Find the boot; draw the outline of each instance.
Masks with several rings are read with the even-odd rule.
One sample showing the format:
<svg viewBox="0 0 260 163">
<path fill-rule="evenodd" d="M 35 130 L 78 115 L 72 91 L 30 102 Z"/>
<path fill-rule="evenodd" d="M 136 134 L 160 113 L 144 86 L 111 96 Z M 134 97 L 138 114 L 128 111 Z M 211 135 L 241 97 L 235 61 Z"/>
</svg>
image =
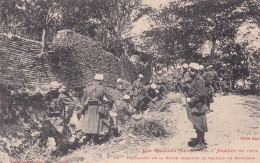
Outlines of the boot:
<svg viewBox="0 0 260 163">
<path fill-rule="evenodd" d="M 196 147 L 191 148 L 191 151 L 199 151 L 207 148 L 205 144 L 204 143 L 200 143 L 195 146 Z"/>
<path fill-rule="evenodd" d="M 96 133 L 94 136 L 93 134 L 94 145 L 100 144 L 100 140 L 98 135 Z"/>
<path fill-rule="evenodd" d="M 198 132 L 196 130 L 197 136 L 196 138 L 192 138 L 191 141 L 190 141 L 187 143 L 189 147 L 195 147 L 199 142 L 199 136 L 200 136 Z"/>
<path fill-rule="evenodd" d="M 198 135 L 198 143 L 195 147 L 191 148 L 191 151 L 199 151 L 207 148 L 206 143 L 205 145 L 204 133 L 203 132 L 199 132 Z"/>
<path fill-rule="evenodd" d="M 198 143 L 198 138 L 193 138 L 192 140 L 187 143 L 189 147 L 195 147 Z"/>
<path fill-rule="evenodd" d="M 80 139 L 79 138 L 75 138 L 75 139 L 71 147 L 72 151 L 73 150 L 77 149 L 78 145 Z"/>
<path fill-rule="evenodd" d="M 88 135 L 87 133 L 86 138 L 83 139 L 83 144 L 86 144 L 90 142 L 92 136 L 89 134 Z"/>
<path fill-rule="evenodd" d="M 93 135 L 91 135 L 90 137 L 89 144 L 88 142 L 89 146 L 92 146 L 96 144 L 95 136 Z"/>
</svg>

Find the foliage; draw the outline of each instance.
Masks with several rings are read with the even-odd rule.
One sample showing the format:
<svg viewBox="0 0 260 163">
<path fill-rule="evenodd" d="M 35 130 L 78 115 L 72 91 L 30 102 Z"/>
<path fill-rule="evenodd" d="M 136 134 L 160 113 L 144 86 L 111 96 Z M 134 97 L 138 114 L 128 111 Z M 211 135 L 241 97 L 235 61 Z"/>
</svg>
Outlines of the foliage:
<svg viewBox="0 0 260 163">
<path fill-rule="evenodd" d="M 53 35 L 55 35 L 58 30 L 65 29 L 70 29 L 82 34 L 93 38 L 93 39 L 102 43 L 104 49 L 111 52 L 117 56 L 121 57 L 124 53 L 127 54 L 131 49 L 132 43 L 129 38 L 128 34 L 132 27 L 132 23 L 140 19 L 145 13 L 150 12 L 150 8 L 141 4 L 141 0 L 80 0 L 49 0 L 51 1 L 43 0 L 15 0 L 11 1 L 4 1 L 1 10 L 1 23 L 5 24 L 8 28 L 14 28 L 18 31 L 23 29 L 22 27 L 26 27 L 26 34 L 39 41 L 45 41 L 43 31 L 46 30 L 46 39 L 51 39 Z"/>
<path fill-rule="evenodd" d="M 257 77 L 257 65 L 258 53 L 255 48 L 251 48 L 253 40 L 247 39 L 255 37 L 250 37 L 250 33 L 241 33 L 241 28 L 245 27 L 245 22 L 249 22 L 259 27 L 260 18 L 259 14 L 260 10 L 260 2 L 257 0 L 197 0 L 188 1 L 184 0 L 173 1 L 160 10 L 155 10 L 142 4 L 141 0 L 68 0 L 9 0 L 1 1 L 0 18 L 0 23 L 9 28 L 15 28 L 15 30 L 26 29 L 26 35 L 31 35 L 37 40 L 41 40 L 45 29 L 47 34 L 46 38 L 50 40 L 57 30 L 64 29 L 70 29 L 92 38 L 96 41 L 100 42 L 103 48 L 112 53 L 119 58 L 125 55 L 130 56 L 136 52 L 136 47 L 132 41 L 133 39 L 129 32 L 132 28 L 133 23 L 139 20 L 144 15 L 151 17 L 154 24 L 152 29 L 144 32 L 142 38 L 143 44 L 141 50 L 154 55 L 154 66 L 158 63 L 168 66 L 180 62 L 190 62 L 195 61 L 206 66 L 210 64 L 218 65 L 229 64 L 228 68 L 233 70 L 232 77 L 235 80 L 247 76 L 251 73 L 255 81 Z M 244 29 L 250 31 L 250 27 Z M 241 38 L 239 43 L 238 38 Z"/>
<path fill-rule="evenodd" d="M 160 11 L 154 14 L 152 18 L 156 24 L 154 28 L 144 33 L 146 39 L 149 39 L 149 47 L 153 47 L 157 48 L 155 56 L 156 62 L 162 63 L 166 63 L 167 66 L 171 64 L 176 64 L 180 62 L 197 62 L 205 66 L 212 64 L 219 67 L 223 64 L 229 64 L 228 69 L 232 70 L 231 74 L 233 81 L 249 75 L 251 63 L 248 59 L 249 55 L 247 47 L 235 41 L 238 36 L 239 29 L 247 19 L 259 24 L 259 17 L 257 13 L 260 6 L 259 2 L 250 0 L 226 0 L 222 1 L 218 0 L 214 1 L 206 0 L 199 0 L 190 2 L 179 0 L 171 3 Z M 250 38 L 249 33 L 245 33 L 246 36 L 239 36 Z"/>
</svg>

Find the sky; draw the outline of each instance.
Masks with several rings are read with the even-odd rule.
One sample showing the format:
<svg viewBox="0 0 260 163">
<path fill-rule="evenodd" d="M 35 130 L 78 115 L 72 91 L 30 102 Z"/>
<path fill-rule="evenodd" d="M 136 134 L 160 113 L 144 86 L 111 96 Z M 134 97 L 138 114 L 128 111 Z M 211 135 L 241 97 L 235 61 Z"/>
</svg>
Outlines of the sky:
<svg viewBox="0 0 260 163">
<path fill-rule="evenodd" d="M 134 42 L 138 44 L 142 41 L 139 36 L 145 31 L 150 29 L 153 22 L 150 20 L 148 15 L 145 15 L 137 21 L 138 22 L 133 23 L 133 28 L 130 33 L 131 33 L 131 35 L 135 37 L 135 38 Z M 148 5 L 154 8 L 159 9 L 161 5 L 162 7 L 168 4 L 170 2 L 175 0 L 142 0 L 144 4 Z"/>
<path fill-rule="evenodd" d="M 171 1 L 173 0 L 142 0 L 144 4 L 150 5 L 151 7 L 158 8 L 161 6 L 159 5 L 165 5 Z"/>
<path fill-rule="evenodd" d="M 149 16 L 143 16 L 142 18 L 133 24 L 134 26 L 133 30 L 130 32 L 134 35 L 139 35 L 144 31 L 149 29 L 150 27 Z M 163 6 L 166 5 L 171 1 L 174 1 L 172 0 L 142 0 L 144 4 L 151 6 L 151 7 L 159 9 L 161 4 Z"/>
</svg>

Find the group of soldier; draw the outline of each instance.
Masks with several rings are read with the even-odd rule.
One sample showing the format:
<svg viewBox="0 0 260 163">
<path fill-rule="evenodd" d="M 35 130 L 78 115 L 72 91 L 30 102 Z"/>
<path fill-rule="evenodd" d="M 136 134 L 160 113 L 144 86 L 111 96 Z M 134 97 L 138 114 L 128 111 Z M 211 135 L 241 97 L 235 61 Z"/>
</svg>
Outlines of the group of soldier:
<svg viewBox="0 0 260 163">
<path fill-rule="evenodd" d="M 214 111 L 210 109 L 210 103 L 214 102 L 213 98 L 214 94 L 218 88 L 217 84 L 219 79 L 217 73 L 212 65 L 210 65 L 205 68 L 197 63 L 193 63 L 187 64 L 186 63 L 181 66 L 177 66 L 174 72 L 171 72 L 162 78 L 163 74 L 166 74 L 167 72 L 162 73 L 160 69 L 152 80 L 152 84 L 147 88 L 143 88 L 146 96 L 142 96 L 141 90 L 142 90 L 141 76 L 134 83 L 132 88 L 136 91 L 133 96 L 134 106 L 136 110 L 140 110 L 145 109 L 145 105 L 141 105 L 143 101 L 146 104 L 151 101 L 154 102 L 159 98 L 158 94 L 165 94 L 163 93 L 170 90 L 177 92 L 182 92 L 186 100 L 186 108 L 188 119 L 192 123 L 196 133 L 197 133 L 197 137 L 192 139 L 188 143 L 192 151 L 202 150 L 206 148 L 206 144 L 204 136 L 206 131 L 208 131 L 207 126 L 206 114 Z M 158 86 L 163 89 L 159 90 L 161 89 L 157 89 Z M 174 79 L 169 81 L 169 78 Z"/>
<path fill-rule="evenodd" d="M 137 80 L 132 84 L 126 80 L 121 78 L 117 78 L 117 84 L 116 88 L 121 92 L 123 99 L 119 100 L 111 94 L 109 88 L 103 85 L 104 75 L 102 74 L 96 74 L 94 77 L 94 82 L 85 88 L 83 97 L 79 100 L 78 100 L 70 94 L 66 86 L 54 81 L 50 83 L 50 90 L 45 97 L 49 107 L 48 112 L 48 120 L 46 121 L 44 135 L 42 139 L 43 143 L 49 136 L 53 137 L 59 150 L 66 150 L 69 148 L 74 148 L 78 146 L 79 142 L 88 143 L 89 145 L 101 143 L 103 139 L 108 138 L 110 133 L 118 134 L 118 129 L 122 128 L 124 124 L 128 122 L 130 117 L 135 114 L 140 115 L 146 111 L 149 102 L 154 102 L 160 99 L 160 95 L 166 90 L 164 88 L 154 83 L 144 86 L 143 75 L 139 73 Z M 112 109 L 114 105 L 117 102 L 116 109 Z M 68 141 L 69 146 L 63 141 Z"/>
<path fill-rule="evenodd" d="M 78 146 L 80 140 L 84 137 L 84 143 L 95 144 L 99 143 L 101 137 L 104 137 L 108 131 L 111 127 L 111 116 L 109 116 L 109 109 L 106 107 L 111 107 L 111 103 L 113 104 L 114 99 L 111 94 L 106 87 L 102 85 L 102 83 L 104 76 L 101 74 L 96 74 L 94 78 L 94 83 L 88 86 L 84 89 L 84 94 L 81 100 L 79 101 L 74 97 L 68 93 L 67 88 L 63 85 L 55 81 L 50 83 L 50 90 L 47 95 L 46 101 L 49 102 L 49 109 L 48 120 L 45 128 L 47 132 L 44 132 L 45 137 L 42 138 L 42 141 L 46 140 L 47 142 L 48 137 L 54 137 L 57 147 L 57 151 L 66 152 L 68 149 L 75 148 Z"/>
<path fill-rule="evenodd" d="M 204 134 L 207 130 L 206 114 L 211 112 L 210 105 L 213 101 L 213 96 L 215 89 L 215 85 L 218 75 L 211 65 L 206 68 L 202 65 L 195 63 L 191 63 L 177 67 L 172 76 L 166 75 L 175 79 L 172 85 L 175 89 L 169 89 L 169 83 L 160 77 L 164 74 L 158 70 L 158 74 L 154 76 L 148 85 L 145 85 L 143 81 L 144 76 L 140 73 L 132 85 L 128 80 L 117 78 L 117 88 L 122 94 L 123 99 L 118 103 L 116 99 L 111 93 L 108 87 L 103 85 L 104 76 L 101 74 L 95 74 L 93 83 L 84 89 L 84 94 L 81 100 L 77 100 L 69 94 L 65 86 L 55 81 L 50 84 L 50 89 L 46 98 L 49 103 L 48 123 L 46 123 L 46 137 L 41 140 L 46 140 L 48 136 L 53 136 L 59 150 L 66 150 L 69 148 L 76 148 L 80 142 L 89 144 L 89 145 L 101 143 L 102 139 L 108 138 L 111 131 L 118 134 L 118 129 L 122 128 L 124 124 L 128 122 L 130 117 L 135 114 L 141 115 L 152 109 L 160 111 L 161 105 L 153 105 L 158 101 L 162 101 L 167 91 L 181 91 L 185 97 L 186 101 L 188 119 L 192 123 L 197 134 L 197 138 L 191 140 L 188 144 L 194 150 L 201 150 L 206 148 L 206 143 L 204 138 Z M 66 145 L 65 140 L 69 141 L 70 146 Z M 116 109 L 112 109 L 115 103 L 117 103 Z"/>
<path fill-rule="evenodd" d="M 218 73 L 214 70 L 212 65 L 210 65 L 205 69 L 204 66 L 197 63 L 190 63 L 189 65 L 185 64 L 183 65 L 184 69 L 184 73 L 183 77 L 178 84 L 178 87 L 180 87 L 185 97 L 187 104 L 187 109 L 186 107 L 187 115 L 189 120 L 193 125 L 193 129 L 194 127 L 197 137 L 188 142 L 188 144 L 191 148 L 192 151 L 202 150 L 206 148 L 206 144 L 204 136 L 206 131 L 208 131 L 207 126 L 206 114 L 213 111 L 210 108 L 210 103 L 214 103 L 213 96 L 216 88 L 216 84 L 218 77 Z"/>
</svg>

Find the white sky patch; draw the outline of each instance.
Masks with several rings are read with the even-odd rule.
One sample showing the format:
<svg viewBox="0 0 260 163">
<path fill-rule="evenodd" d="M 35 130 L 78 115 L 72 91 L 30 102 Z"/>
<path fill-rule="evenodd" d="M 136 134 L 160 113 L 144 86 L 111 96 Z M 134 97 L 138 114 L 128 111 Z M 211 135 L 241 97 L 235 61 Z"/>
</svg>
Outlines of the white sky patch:
<svg viewBox="0 0 260 163">
<path fill-rule="evenodd" d="M 150 17 L 147 15 L 144 16 L 139 20 L 137 22 L 133 23 L 133 28 L 131 32 L 134 36 L 142 35 L 140 34 L 145 31 L 150 29 L 153 23 L 152 21 L 151 23 Z"/>
<path fill-rule="evenodd" d="M 143 3 L 150 6 L 154 8 L 159 8 L 160 6 L 164 6 L 168 4 L 170 2 L 174 0 L 143 0 Z"/>
<path fill-rule="evenodd" d="M 236 37 L 235 41 L 240 44 L 246 43 L 248 44 L 246 48 L 249 50 L 256 51 L 260 49 L 260 28 L 255 23 L 245 22 L 243 25 L 238 28 L 237 36 Z"/>
<path fill-rule="evenodd" d="M 208 41 L 205 41 L 203 45 L 197 50 L 197 52 L 202 54 L 204 57 L 210 55 L 211 48 L 212 46 L 212 42 L 211 42 L 207 40 Z"/>
<path fill-rule="evenodd" d="M 131 30 L 132 35 L 137 36 L 142 34 L 142 32 L 143 32 L 150 29 L 153 24 L 154 26 L 154 23 L 150 20 L 148 15 L 146 15 L 141 18 L 141 19 L 134 23 L 133 24 L 134 28 L 133 26 L 132 32 Z M 159 9 L 161 7 L 165 6 L 170 2 L 174 0 L 142 0 L 143 2 L 143 4 L 150 6 L 154 8 Z"/>
</svg>

